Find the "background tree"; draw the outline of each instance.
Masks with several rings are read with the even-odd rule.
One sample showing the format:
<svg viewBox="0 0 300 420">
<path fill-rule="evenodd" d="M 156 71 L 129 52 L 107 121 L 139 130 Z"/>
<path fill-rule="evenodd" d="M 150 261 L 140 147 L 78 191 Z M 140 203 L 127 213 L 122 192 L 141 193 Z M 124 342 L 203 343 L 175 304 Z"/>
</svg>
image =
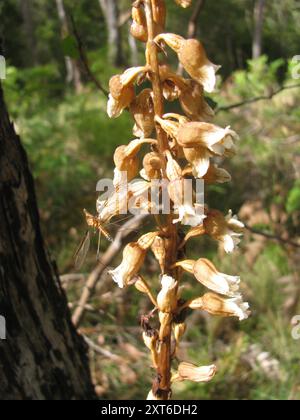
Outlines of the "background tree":
<svg viewBox="0 0 300 420">
<path fill-rule="evenodd" d="M 119 20 L 120 15 L 118 1 L 116 0 L 98 0 L 107 24 L 108 40 L 108 54 L 109 60 L 112 65 L 119 66 L 123 65 L 123 58 L 122 43 L 121 30 Z"/>
<path fill-rule="evenodd" d="M 252 58 L 255 59 L 261 56 L 262 52 L 262 34 L 263 30 L 264 14 L 265 5 L 266 1 L 264 0 L 257 0 L 255 1 L 254 12 L 254 30 L 253 35 L 252 54 Z"/>
<path fill-rule="evenodd" d="M 3 98 L 2 89 L 0 85 L 0 218 L 1 222 L 0 239 L 0 301 L 1 315 L 5 316 L 7 325 L 7 340 L 0 342 L 0 367 L 1 371 L 0 392 L 1 399 L 86 399 L 93 398 L 93 387 L 91 382 L 85 349 L 71 322 L 66 299 L 60 285 L 57 273 L 46 252 L 40 229 L 38 212 L 33 181 L 24 150 L 9 118 Z"/>
</svg>

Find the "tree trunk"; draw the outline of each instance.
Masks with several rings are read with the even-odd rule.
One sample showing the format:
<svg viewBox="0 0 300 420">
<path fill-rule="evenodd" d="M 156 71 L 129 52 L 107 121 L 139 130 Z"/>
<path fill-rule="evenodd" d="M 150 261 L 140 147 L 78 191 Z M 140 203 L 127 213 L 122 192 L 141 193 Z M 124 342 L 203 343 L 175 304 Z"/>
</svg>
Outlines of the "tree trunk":
<svg viewBox="0 0 300 420">
<path fill-rule="evenodd" d="M 99 0 L 99 3 L 106 21 L 107 30 L 108 34 L 108 44 L 109 52 L 108 50 L 109 59 L 110 63 L 115 66 L 120 67 L 123 63 L 122 40 L 121 33 L 121 29 L 119 23 L 119 16 L 120 16 L 118 4 L 118 0 Z"/>
<path fill-rule="evenodd" d="M 32 15 L 33 17 L 32 6 L 32 0 L 21 0 L 21 12 L 23 21 L 23 25 L 25 38 L 25 45 L 27 51 L 24 58 L 25 60 L 25 64 L 29 66 L 37 65 L 37 54 L 36 47 L 35 30 Z"/>
<path fill-rule="evenodd" d="M 89 371 L 85 345 L 72 324 L 65 295 L 61 288 L 57 274 L 46 252 L 40 229 L 39 218 L 33 181 L 25 152 L 7 114 L 2 90 L 0 85 L 0 218 L 1 222 L 0 237 L 0 316 L 6 319 L 6 340 L 0 340 L 0 399 L 19 400 L 62 400 L 95 398 Z"/>
<path fill-rule="evenodd" d="M 260 57 L 262 53 L 262 38 L 263 26 L 264 16 L 265 0 L 255 0 L 254 13 L 254 31 L 253 36 L 252 55 L 252 59 L 256 59 Z"/>
<path fill-rule="evenodd" d="M 76 93 L 81 93 L 83 88 L 82 85 L 80 67 L 76 60 L 69 57 L 65 55 L 65 64 L 67 75 L 66 80 L 68 84 L 73 83 Z M 70 33 L 69 28 L 68 21 L 64 5 L 63 0 L 56 0 L 56 3 L 58 15 L 61 25 L 61 35 L 62 39 L 66 38 Z"/>
</svg>

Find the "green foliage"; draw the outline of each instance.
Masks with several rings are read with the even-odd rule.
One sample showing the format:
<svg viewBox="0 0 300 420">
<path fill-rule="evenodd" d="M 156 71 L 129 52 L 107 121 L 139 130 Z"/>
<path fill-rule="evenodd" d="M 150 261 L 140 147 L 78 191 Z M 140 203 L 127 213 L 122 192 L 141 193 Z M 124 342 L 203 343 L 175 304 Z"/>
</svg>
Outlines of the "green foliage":
<svg viewBox="0 0 300 420">
<path fill-rule="evenodd" d="M 290 214 L 294 213 L 292 212 L 300 211 L 300 181 L 298 180 L 297 180 L 291 189 L 288 194 L 286 206 L 287 212 Z"/>
</svg>

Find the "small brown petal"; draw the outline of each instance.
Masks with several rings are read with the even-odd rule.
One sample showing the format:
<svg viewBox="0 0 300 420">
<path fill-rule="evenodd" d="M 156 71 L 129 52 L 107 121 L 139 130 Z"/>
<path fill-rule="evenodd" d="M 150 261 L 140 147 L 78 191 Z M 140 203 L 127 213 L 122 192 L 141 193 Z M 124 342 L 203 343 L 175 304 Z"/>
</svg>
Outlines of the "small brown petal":
<svg viewBox="0 0 300 420">
<path fill-rule="evenodd" d="M 166 11 L 165 0 L 152 0 L 152 4 L 153 16 L 154 22 L 161 26 L 161 28 L 162 30 L 165 25 L 166 21 Z"/>
<path fill-rule="evenodd" d="M 206 102 L 204 96 L 204 90 L 202 86 L 194 80 L 190 80 L 189 84 L 187 89 L 183 90 L 179 98 L 181 106 L 186 115 L 190 118 L 195 121 L 199 120 L 200 121 L 208 121 L 214 116 L 214 112 Z"/>
<path fill-rule="evenodd" d="M 148 250 L 152 245 L 156 237 L 158 236 L 159 232 L 151 232 L 144 235 L 139 238 L 138 242 L 137 242 L 141 249 L 146 250 Z"/>
<path fill-rule="evenodd" d="M 152 243 L 151 249 L 160 266 L 161 271 L 163 274 L 165 270 L 166 256 L 165 242 L 164 239 L 158 236 L 154 239 L 153 245 Z"/>
<path fill-rule="evenodd" d="M 191 363 L 185 362 L 183 362 L 179 364 L 178 371 L 178 375 L 177 380 L 189 380 L 195 382 L 207 382 L 211 380 L 215 376 L 216 372 L 216 367 L 215 365 L 199 367 Z"/>
<path fill-rule="evenodd" d="M 152 89 L 144 89 L 135 99 L 131 104 L 130 110 L 135 120 L 137 128 L 141 131 L 143 137 L 150 137 L 154 129 L 154 110 L 152 96 Z"/>
</svg>

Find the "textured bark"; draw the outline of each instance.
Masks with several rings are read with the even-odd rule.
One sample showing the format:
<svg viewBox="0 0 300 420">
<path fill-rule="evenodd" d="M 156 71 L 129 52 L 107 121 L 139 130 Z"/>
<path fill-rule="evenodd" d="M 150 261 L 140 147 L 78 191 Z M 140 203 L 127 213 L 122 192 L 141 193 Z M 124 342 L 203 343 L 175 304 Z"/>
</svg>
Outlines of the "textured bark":
<svg viewBox="0 0 300 420">
<path fill-rule="evenodd" d="M 70 399 L 84 399 L 95 398 L 89 371 L 85 345 L 72 325 L 66 299 L 60 285 L 56 271 L 46 252 L 40 229 L 38 212 L 33 181 L 29 168 L 26 155 L 10 121 L 4 104 L 2 90 L 0 85 L 0 315 L 6 318 L 6 340 L 0 340 L 0 399 L 53 399 L 57 400 Z"/>
</svg>

